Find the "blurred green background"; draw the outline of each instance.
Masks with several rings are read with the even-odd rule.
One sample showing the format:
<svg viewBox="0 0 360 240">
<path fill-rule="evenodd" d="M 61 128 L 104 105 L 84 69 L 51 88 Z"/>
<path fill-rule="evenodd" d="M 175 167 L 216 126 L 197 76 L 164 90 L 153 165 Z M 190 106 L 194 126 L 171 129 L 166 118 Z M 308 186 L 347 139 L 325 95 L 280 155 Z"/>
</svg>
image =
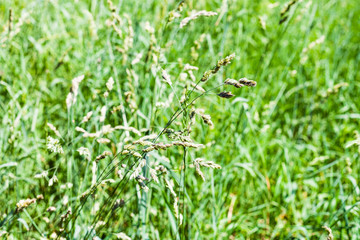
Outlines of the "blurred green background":
<svg viewBox="0 0 360 240">
<path fill-rule="evenodd" d="M 0 194 L 0 237 L 11 239 L 46 239 L 61 235 L 69 239 L 82 239 L 91 225 L 104 220 L 106 224 L 87 236 L 116 240 L 116 233 L 123 232 L 134 239 L 325 239 L 328 235 L 323 226 L 331 227 L 335 239 L 360 239 L 359 145 L 360 99 L 360 6 L 357 0 L 297 1 L 281 16 L 289 1 L 213 0 L 185 1 L 180 16 L 169 23 L 169 12 L 177 9 L 178 1 L 113 1 L 114 13 L 106 1 L 96 0 L 1 0 L 0 5 Z M 181 77 L 186 63 L 199 67 L 192 72 L 198 80 L 221 59 L 233 53 L 237 54 L 235 59 L 201 87 L 207 90 L 220 84 L 227 78 L 238 79 L 244 77 L 257 81 L 257 87 L 235 89 L 225 85 L 201 97 L 194 106 L 211 115 L 215 127 L 211 129 L 198 118 L 190 136 L 196 142 L 208 146 L 199 150 L 175 148 L 152 153 L 148 157 L 148 164 L 155 167 L 166 156 L 170 161 L 166 165 L 179 198 L 179 208 L 184 217 L 182 225 L 174 216 L 173 198 L 164 184 L 149 183 L 149 192 L 144 194 L 133 180 L 117 185 L 116 168 L 108 176 L 116 181 L 101 187 L 88 199 L 75 220 L 65 226 L 59 221 L 70 207 L 75 215 L 82 193 L 91 186 L 93 160 L 104 151 L 119 152 L 125 143 L 140 138 L 135 134 L 117 130 L 107 136 L 112 143 L 100 144 L 93 138 L 84 138 L 74 127 L 79 126 L 90 132 L 99 131 L 103 125 L 128 125 L 141 130 L 142 136 L 160 132 L 179 105 L 179 99 L 192 81 L 188 73 L 186 81 Z M 191 166 L 192 160 L 200 157 L 221 165 L 223 169 L 203 169 L 206 181 L 202 180 Z M 86 75 L 80 86 L 76 104 L 68 111 L 65 101 L 71 87 L 71 79 L 81 75 Z M 216 11 L 218 16 L 197 18 L 180 30 L 179 22 L 199 10 Z M 61 154 L 51 153 L 46 147 L 48 135 L 59 139 L 65 153 Z M 33 198 L 42 193 L 44 198 L 19 213 L 14 209 L 21 199 Z M 115 200 L 112 191 L 127 202 L 118 212 L 108 210 L 107 199 Z M 163 82 L 155 66 L 165 69 L 171 76 L 173 88 Z M 97 176 L 112 163 L 108 156 L 97 164 Z M 187 122 L 186 115 L 181 115 L 171 128 L 181 130 Z M 91 153 L 91 160 L 87 160 L 76 151 L 81 147 L 88 147 Z M 237 95 L 230 99 L 222 99 L 215 95 L 223 89 Z M 106 83 L 111 76 L 115 81 L 114 88 L 105 99 Z M 80 123 L 88 111 L 94 111 L 90 122 Z M 104 123 L 99 118 L 103 105 L 108 109 Z M 62 135 L 60 139 L 46 124 L 52 123 Z M 59 181 L 51 187 L 48 182 L 55 174 Z M 48 171 L 48 176 L 39 179 L 33 176 Z M 96 219 L 101 210 L 110 214 Z M 50 206 L 56 206 L 56 212 L 45 211 Z M 132 62 L 140 53 L 139 63 Z M 164 107 L 159 107 L 159 102 L 168 102 Z M 189 167 L 181 171 L 183 162 Z M 135 161 L 128 158 L 128 166 Z M 113 110 L 120 105 L 121 111 Z"/>
</svg>

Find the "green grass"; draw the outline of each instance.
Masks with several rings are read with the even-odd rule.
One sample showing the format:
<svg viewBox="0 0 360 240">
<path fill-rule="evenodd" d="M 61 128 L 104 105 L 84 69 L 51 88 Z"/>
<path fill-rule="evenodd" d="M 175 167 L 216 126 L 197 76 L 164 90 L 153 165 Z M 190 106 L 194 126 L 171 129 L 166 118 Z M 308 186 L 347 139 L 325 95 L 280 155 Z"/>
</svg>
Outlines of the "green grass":
<svg viewBox="0 0 360 240">
<path fill-rule="evenodd" d="M 54 232 L 68 239 L 92 238 L 115 239 L 116 233 L 123 232 L 133 239 L 326 239 L 327 233 L 323 226 L 331 227 L 335 239 L 360 239 L 360 162 L 360 150 L 356 144 L 347 147 L 348 143 L 356 139 L 354 132 L 359 131 L 360 115 L 360 6 L 356 0 L 335 1 L 301 1 L 291 7 L 286 21 L 280 25 L 280 13 L 287 2 L 236 0 L 186 1 L 180 18 L 166 25 L 169 12 L 177 7 L 178 1 L 113 1 L 122 22 L 120 36 L 105 22 L 112 16 L 107 1 L 35 0 L 0 1 L 0 143 L 0 231 L 4 239 L 30 239 L 49 238 Z M 74 128 L 79 126 L 90 132 L 97 132 L 105 125 L 128 125 L 140 130 L 143 136 L 160 132 L 180 105 L 179 101 L 187 84 L 180 77 L 186 62 L 200 69 L 193 72 L 197 80 L 219 60 L 233 53 L 237 54 L 235 59 L 215 76 L 200 85 L 208 91 L 228 78 L 238 79 L 244 77 L 257 81 L 257 87 L 236 89 L 229 86 L 223 86 L 200 97 L 193 107 L 211 115 L 215 128 L 210 128 L 197 116 L 190 135 L 194 142 L 206 145 L 204 149 L 174 147 L 152 152 L 146 156 L 147 165 L 154 168 L 162 163 L 169 171 L 158 183 L 148 181 L 149 190 L 146 194 L 134 180 L 128 180 L 131 170 L 123 181 L 117 177 L 118 163 L 130 166 L 139 162 L 134 157 L 118 156 L 124 145 L 140 138 L 135 133 L 119 130 L 107 134 L 110 144 L 99 144 L 95 138 L 85 138 Z M 203 158 L 221 165 L 221 170 L 201 168 L 207 181 L 202 180 L 191 166 L 195 158 Z M 190 15 L 192 10 L 216 11 L 218 16 L 193 20 L 183 29 L 178 28 L 181 19 Z M 76 103 L 68 110 L 65 101 L 74 77 L 85 75 L 80 85 Z M 110 175 L 102 179 L 115 179 L 114 183 L 101 185 L 83 200 L 79 197 L 92 186 L 93 174 L 99 178 L 105 169 Z M 181 226 L 174 213 L 174 199 L 163 179 L 173 181 L 183 219 Z M 170 125 L 176 131 L 185 129 L 189 122 L 189 108 Z M 48 136 L 59 139 L 64 150 L 64 154 L 51 153 L 46 146 Z M 34 198 L 41 193 L 45 197 L 20 212 L 16 212 L 16 205 L 21 199 Z M 124 54 L 117 50 L 124 47 L 129 31 L 127 13 L 133 29 L 133 45 Z M 155 72 L 155 66 L 164 68 L 171 76 L 173 88 L 163 82 L 161 72 Z M 94 174 L 92 169 L 95 158 L 106 150 L 113 154 L 98 162 Z M 105 99 L 106 83 L 111 76 L 115 80 L 114 88 Z M 88 147 L 91 153 L 90 162 L 76 151 L 81 147 Z M 170 93 L 176 94 L 168 107 L 158 108 L 155 103 L 168 101 Z M 230 99 L 219 98 L 216 94 L 224 90 L 237 95 Z M 112 212 L 112 204 L 118 199 L 124 199 L 125 205 Z M 155 43 L 145 26 L 147 20 L 155 30 Z M 46 124 L 52 123 L 62 133 L 60 139 Z M 88 111 L 94 111 L 89 123 L 80 123 Z M 99 122 L 102 106 L 108 109 L 105 121 Z M 143 53 L 140 63 L 130 64 L 138 53 Z M 72 214 L 61 223 L 61 217 L 70 207 Z M 49 176 L 39 179 L 33 176 L 47 170 Z M 106 224 L 90 232 L 90 227 L 102 221 Z M 336 91 L 326 93 L 340 83 L 348 83 Z M 57 176 L 58 182 L 49 187 L 49 178 Z M 142 174 L 151 180 L 149 169 L 145 167 Z M 9 33 L 9 12 L 11 8 L 13 19 Z M 266 29 L 261 28 L 259 16 L 266 21 Z M 56 206 L 56 212 L 45 212 L 49 206 Z M 15 28 L 21 17 L 25 18 L 20 28 Z M 120 104 L 122 109 L 114 113 L 109 112 Z M 163 135 L 158 142 L 171 142 Z M 60 186 L 67 183 L 72 183 L 71 189 Z M 324 41 L 311 45 L 323 36 Z M 190 98 L 200 94 L 196 90 Z"/>
</svg>

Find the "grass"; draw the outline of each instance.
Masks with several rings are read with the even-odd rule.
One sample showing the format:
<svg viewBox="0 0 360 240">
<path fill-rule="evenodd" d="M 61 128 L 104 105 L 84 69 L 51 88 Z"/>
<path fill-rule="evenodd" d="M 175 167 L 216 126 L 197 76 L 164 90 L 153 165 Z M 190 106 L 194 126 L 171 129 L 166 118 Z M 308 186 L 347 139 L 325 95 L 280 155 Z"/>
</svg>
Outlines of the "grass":
<svg viewBox="0 0 360 240">
<path fill-rule="evenodd" d="M 356 0 L 336 1 L 299 1 L 286 12 L 287 19 L 280 25 L 281 13 L 288 1 L 186 1 L 180 17 L 167 24 L 168 14 L 179 6 L 177 1 L 113 1 L 115 9 L 113 16 L 119 16 L 122 22 L 115 25 L 123 32 L 119 35 L 107 22 L 112 15 L 107 1 L 34 0 L 0 1 L 0 4 L 0 110 L 0 203 L 0 236 L 10 239 L 67 238 L 75 239 L 86 238 L 116 239 L 121 231 L 133 239 L 324 239 L 329 235 L 323 226 L 330 227 L 335 239 L 360 239 L 360 196 L 359 181 L 360 171 L 358 143 L 351 144 L 359 130 L 360 68 L 360 8 Z M 181 105 L 179 99 L 193 87 L 180 76 L 186 63 L 199 67 L 193 73 L 197 81 L 221 59 L 233 53 L 236 58 L 205 83 L 199 84 L 207 91 L 223 83 L 226 78 L 238 79 L 244 77 L 258 81 L 255 88 L 223 86 L 207 93 L 196 101 L 194 107 L 211 115 L 214 128 L 210 128 L 197 116 L 190 135 L 194 142 L 204 144 L 206 148 L 196 149 L 177 146 L 147 154 L 145 158 L 147 166 L 138 170 L 151 181 L 144 180 L 150 191 L 143 191 L 144 185 L 128 178 L 140 160 L 128 155 L 119 156 L 125 145 L 141 137 L 132 131 L 117 130 L 105 135 L 111 142 L 99 144 L 95 138 L 85 138 L 75 128 L 79 126 L 92 133 L 99 131 L 106 125 L 135 127 L 143 136 L 159 133 Z M 66 98 L 72 85 L 71 80 L 83 74 L 85 79 L 80 83 L 76 102 L 69 110 L 66 105 Z M 191 14 L 192 9 L 218 12 L 218 16 L 197 18 L 180 30 L 180 21 Z M 193 167 L 196 157 L 220 164 L 222 169 L 201 168 L 206 180 L 202 180 Z M 169 126 L 176 131 L 189 129 L 190 106 Z M 48 135 L 59 140 L 65 154 L 53 153 L 47 149 Z M 36 198 L 40 193 L 44 197 L 21 211 L 16 205 L 20 200 Z M 159 183 L 155 182 L 149 171 L 161 165 L 168 171 L 166 175 L 159 174 Z M 172 87 L 165 83 L 157 67 L 165 69 L 171 77 Z M 219 98 L 216 93 L 231 90 L 235 97 L 228 99 Z M 92 155 L 89 161 L 76 150 L 87 147 Z M 89 110 L 94 112 L 88 123 L 80 123 Z M 114 80 L 114 88 L 109 91 L 105 85 L 111 76 Z M 107 106 L 106 119 L 100 122 L 102 106 Z M 105 151 L 112 153 L 97 162 L 95 158 Z M 183 217 L 182 224 L 176 215 L 174 201 Z M 52 123 L 60 133 L 60 138 L 47 126 Z M 96 183 L 100 185 L 89 194 L 81 195 Z M 138 64 L 131 64 L 139 53 L 143 54 Z M 49 187 L 49 181 L 54 175 L 59 180 Z M 33 176 L 48 171 L 47 176 L 38 179 Z M 116 174 L 119 169 L 126 177 L 121 180 Z M 172 142 L 163 135 L 158 142 Z M 154 29 L 154 34 L 146 26 L 147 20 Z M 51 206 L 57 209 L 53 212 L 45 211 Z M 105 178 L 115 181 L 100 184 Z M 195 97 L 201 93 L 196 90 L 190 97 Z M 266 27 L 262 27 L 259 17 L 264 20 Z M 13 20 L 9 26 L 10 8 Z M 168 188 L 174 183 L 174 193 Z M 159 107 L 161 101 L 165 107 Z"/>
</svg>

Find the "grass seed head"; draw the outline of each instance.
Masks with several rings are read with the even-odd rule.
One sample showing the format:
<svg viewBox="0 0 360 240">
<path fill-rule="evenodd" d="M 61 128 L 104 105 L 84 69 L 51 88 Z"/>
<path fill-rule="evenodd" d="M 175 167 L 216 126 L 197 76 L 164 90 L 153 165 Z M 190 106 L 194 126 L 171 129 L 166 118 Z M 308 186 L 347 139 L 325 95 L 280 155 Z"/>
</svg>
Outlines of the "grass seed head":
<svg viewBox="0 0 360 240">
<path fill-rule="evenodd" d="M 256 81 L 250 80 L 246 78 L 241 78 L 240 80 L 239 78 L 239 83 L 249 87 L 255 87 L 257 85 Z"/>
<path fill-rule="evenodd" d="M 208 17 L 217 15 L 217 13 L 215 12 L 207 11 L 204 10 L 197 12 L 193 14 L 189 17 L 184 18 L 180 23 L 180 28 L 183 28 L 184 27 L 191 21 L 198 18 L 198 17 L 203 16 Z"/>
<path fill-rule="evenodd" d="M 228 98 L 226 99 L 234 97 L 235 95 L 234 96 L 231 92 L 227 92 L 225 91 L 223 92 L 222 92 L 218 94 L 217 95 L 222 98 Z"/>
<path fill-rule="evenodd" d="M 228 78 L 228 80 L 227 78 L 224 82 L 225 85 L 231 85 L 237 88 L 240 88 L 244 86 L 244 85 L 237 81 L 238 80 Z"/>
</svg>

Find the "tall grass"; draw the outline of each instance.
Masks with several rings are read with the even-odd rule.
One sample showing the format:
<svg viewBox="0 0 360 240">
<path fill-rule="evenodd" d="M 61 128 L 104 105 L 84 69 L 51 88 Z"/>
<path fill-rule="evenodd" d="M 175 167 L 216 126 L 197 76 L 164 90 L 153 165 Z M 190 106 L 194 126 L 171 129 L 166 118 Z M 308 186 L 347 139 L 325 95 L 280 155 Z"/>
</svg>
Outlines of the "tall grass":
<svg viewBox="0 0 360 240">
<path fill-rule="evenodd" d="M 327 239 L 358 239 L 360 230 L 359 203 L 359 118 L 359 72 L 360 8 L 355 0 L 339 1 L 169 1 L 165 2 L 153 1 L 20 1 L 0 1 L 0 106 L 0 154 L 1 198 L 0 236 L 6 239 L 54 239 L 58 238 L 127 239 Z M 248 79 L 258 82 L 255 88 L 244 86 L 256 84 Z"/>
</svg>

